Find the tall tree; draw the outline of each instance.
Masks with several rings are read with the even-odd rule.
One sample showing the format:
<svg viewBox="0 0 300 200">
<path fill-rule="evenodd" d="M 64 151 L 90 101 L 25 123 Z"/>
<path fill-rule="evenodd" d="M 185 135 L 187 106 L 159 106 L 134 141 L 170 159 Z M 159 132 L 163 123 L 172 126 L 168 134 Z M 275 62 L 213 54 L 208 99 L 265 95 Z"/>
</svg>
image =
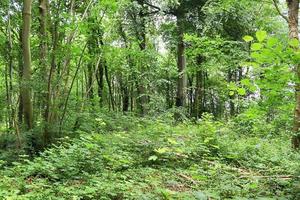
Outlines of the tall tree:
<svg viewBox="0 0 300 200">
<path fill-rule="evenodd" d="M 177 43 L 177 64 L 179 76 L 178 78 L 177 87 L 176 106 L 179 107 L 184 106 L 185 102 L 186 94 L 186 77 L 185 73 L 186 63 L 185 53 L 184 34 L 185 14 L 185 12 L 179 9 L 175 12 L 175 15 L 177 19 Z"/>
<path fill-rule="evenodd" d="M 32 129 L 33 127 L 33 111 L 31 91 L 31 58 L 30 41 L 31 19 L 31 11 L 32 1 L 30 0 L 24 0 L 23 3 L 23 16 L 22 37 L 23 59 L 22 83 L 21 88 L 22 101 L 24 112 L 24 120 L 26 124 L 28 130 Z"/>
<path fill-rule="evenodd" d="M 300 64 L 298 64 L 295 68 L 296 78 L 295 95 L 296 101 L 294 117 L 294 125 L 293 129 L 295 134 L 292 139 L 292 144 L 294 148 L 299 149 L 300 147 L 300 136 L 299 132 L 300 128 Z M 289 34 L 289 38 L 291 39 L 295 39 L 299 41 L 298 16 L 299 18 L 299 0 L 287 0 L 288 10 L 288 16 Z"/>
<path fill-rule="evenodd" d="M 39 0 L 40 24 L 40 37 L 41 35 L 40 42 L 40 67 L 42 79 L 44 81 L 43 84 L 42 90 L 43 95 L 42 100 L 42 109 L 44 120 L 44 132 L 43 136 L 44 144 L 48 144 L 50 140 L 50 136 L 48 120 L 49 111 L 48 110 L 49 106 L 47 104 L 49 103 L 48 99 L 50 94 L 47 91 L 48 73 L 48 61 L 47 57 L 48 51 L 48 40 L 47 27 L 48 9 L 49 5 L 48 0 Z"/>
</svg>

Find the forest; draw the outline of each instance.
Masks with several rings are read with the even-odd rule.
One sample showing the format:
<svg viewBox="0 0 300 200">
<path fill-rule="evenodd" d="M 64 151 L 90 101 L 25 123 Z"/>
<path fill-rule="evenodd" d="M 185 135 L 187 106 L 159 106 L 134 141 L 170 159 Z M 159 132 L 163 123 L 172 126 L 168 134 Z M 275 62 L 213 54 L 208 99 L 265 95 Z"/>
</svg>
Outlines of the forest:
<svg viewBox="0 0 300 200">
<path fill-rule="evenodd" d="M 35 0 L 0 0 L 0 200 L 196 200 L 224 200 L 228 199 L 245 200 L 300 200 L 300 75 L 299 0 Z"/>
</svg>

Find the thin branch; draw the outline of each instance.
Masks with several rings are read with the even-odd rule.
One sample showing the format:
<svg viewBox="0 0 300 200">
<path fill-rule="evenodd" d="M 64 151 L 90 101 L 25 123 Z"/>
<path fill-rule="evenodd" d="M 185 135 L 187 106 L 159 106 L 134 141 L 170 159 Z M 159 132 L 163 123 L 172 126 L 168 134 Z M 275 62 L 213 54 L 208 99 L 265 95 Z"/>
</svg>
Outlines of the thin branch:
<svg viewBox="0 0 300 200">
<path fill-rule="evenodd" d="M 151 4 L 147 2 L 144 2 L 144 4 L 148 5 L 148 6 L 158 10 L 159 11 L 162 9 L 157 6 Z"/>
<path fill-rule="evenodd" d="M 170 14 L 173 15 L 177 14 L 175 12 L 163 10 L 159 7 L 155 5 L 151 4 L 150 3 L 145 1 L 144 4 L 157 10 L 154 11 L 146 14 L 152 15 L 150 14 L 155 14 L 160 12 L 164 12 L 163 13 L 168 15 Z"/>
<path fill-rule="evenodd" d="M 277 11 L 282 18 L 289 23 L 289 20 L 287 16 L 286 16 L 282 13 L 276 0 L 271 0 L 273 1 L 273 5 L 274 5 Z"/>
</svg>

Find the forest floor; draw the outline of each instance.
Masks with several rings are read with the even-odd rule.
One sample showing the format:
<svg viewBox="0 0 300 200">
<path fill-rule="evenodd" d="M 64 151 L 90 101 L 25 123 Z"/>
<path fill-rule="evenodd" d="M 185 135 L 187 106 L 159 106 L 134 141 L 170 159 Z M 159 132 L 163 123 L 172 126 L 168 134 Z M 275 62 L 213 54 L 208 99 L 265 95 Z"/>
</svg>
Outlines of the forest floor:
<svg viewBox="0 0 300 200">
<path fill-rule="evenodd" d="M 98 118 L 95 126 L 100 129 L 96 131 L 88 131 L 90 127 L 84 127 L 76 133 L 80 136 L 72 139 L 67 137 L 32 160 L 25 155 L 18 161 L 9 166 L 0 160 L 0 199 L 28 199 L 32 200 L 63 199 L 150 199 L 197 199 L 201 200 L 210 199 L 300 199 L 300 154 L 291 150 L 289 138 L 281 134 L 270 136 L 241 135 L 235 132 L 231 126 L 207 119 L 196 124 L 186 123 L 175 125 L 157 120 L 137 120 L 130 122 L 125 120 L 121 126 L 118 119 L 114 123 Z"/>
</svg>

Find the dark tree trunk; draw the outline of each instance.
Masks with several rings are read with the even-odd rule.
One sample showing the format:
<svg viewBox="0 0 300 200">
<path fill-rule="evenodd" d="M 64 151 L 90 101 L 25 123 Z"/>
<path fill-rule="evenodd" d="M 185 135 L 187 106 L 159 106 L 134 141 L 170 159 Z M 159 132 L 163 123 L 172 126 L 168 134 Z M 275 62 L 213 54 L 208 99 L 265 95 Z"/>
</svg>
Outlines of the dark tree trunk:
<svg viewBox="0 0 300 200">
<path fill-rule="evenodd" d="M 124 112 L 128 112 L 129 108 L 129 90 L 127 84 L 127 82 L 125 85 L 122 79 L 122 77 L 120 77 L 120 84 L 122 96 L 122 111 Z"/>
<path fill-rule="evenodd" d="M 229 95 L 229 108 L 230 116 L 234 116 L 235 114 L 235 102 L 234 104 L 235 95 Z M 233 71 L 229 69 L 228 72 L 228 83 L 233 82 L 235 82 L 234 75 Z"/>
<path fill-rule="evenodd" d="M 195 116 L 197 120 L 198 119 L 201 117 L 202 113 L 202 104 L 203 91 L 202 93 L 203 87 L 202 80 L 203 76 L 203 72 L 200 68 L 200 70 L 197 70 L 196 75 L 196 87 L 195 91 L 194 112 L 194 118 Z"/>
<path fill-rule="evenodd" d="M 177 33 L 178 33 L 177 37 L 178 42 L 177 53 L 177 58 L 178 76 L 177 87 L 176 106 L 178 107 L 182 107 L 185 105 L 186 91 L 186 77 L 185 72 L 186 62 L 185 53 L 184 34 L 184 16 L 183 14 L 179 14 L 175 17 L 177 17 Z"/>
<path fill-rule="evenodd" d="M 104 82 L 104 78 L 103 80 L 104 74 L 103 63 L 101 62 L 100 61 L 99 65 L 96 75 L 97 82 L 98 86 L 98 90 L 99 104 L 102 109 L 103 106 L 103 98 Z"/>
<path fill-rule="evenodd" d="M 106 64 L 105 62 L 104 67 L 105 76 L 108 88 L 109 94 L 109 99 L 111 107 L 114 112 L 115 109 L 115 105 L 114 98 L 113 94 L 112 87 L 110 79 L 108 72 L 108 68 Z"/>
</svg>

